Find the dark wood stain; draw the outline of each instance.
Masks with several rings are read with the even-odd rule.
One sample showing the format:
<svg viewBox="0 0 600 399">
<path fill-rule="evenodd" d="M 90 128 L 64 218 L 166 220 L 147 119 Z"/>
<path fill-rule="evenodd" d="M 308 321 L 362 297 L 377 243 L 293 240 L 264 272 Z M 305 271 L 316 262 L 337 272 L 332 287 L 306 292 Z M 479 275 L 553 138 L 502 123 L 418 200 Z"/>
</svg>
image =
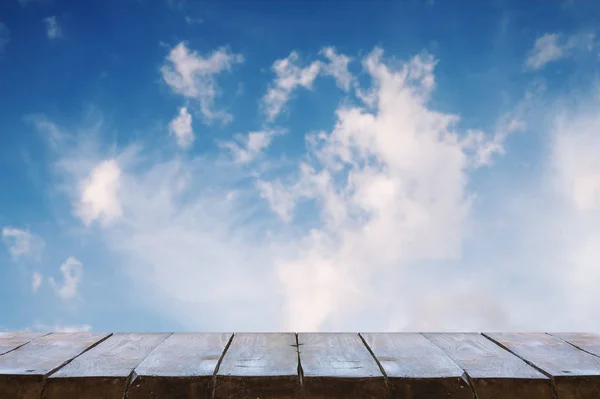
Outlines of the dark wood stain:
<svg viewBox="0 0 600 399">
<path fill-rule="evenodd" d="M 75 359 L 67 365 L 50 376 L 47 380 L 43 399 L 59 399 L 68 398 L 91 399 L 122 399 L 125 393 L 129 377 L 136 366 L 158 345 L 167 338 L 170 334 L 115 334 L 95 347 Z"/>
<path fill-rule="evenodd" d="M 553 378 L 559 399 L 600 399 L 600 358 L 578 349 L 559 338 L 543 333 L 485 333 L 489 337 L 522 358 L 544 371 Z"/>
<path fill-rule="evenodd" d="M 303 373 L 303 395 L 307 398 L 365 398 L 386 398 L 388 394 L 385 379 L 377 363 L 357 333 L 300 333 L 298 337 L 300 356 L 300 361 Z"/>
<path fill-rule="evenodd" d="M 459 399 L 474 399 L 473 391 L 464 375 L 464 371 L 439 348 L 419 333 L 363 333 L 362 336 L 386 374 L 392 398 L 415 399 L 448 398 Z"/>
<path fill-rule="evenodd" d="M 478 399 L 554 399 L 554 393 L 550 379 L 540 372 L 527 364 L 521 359 L 507 351 L 480 334 L 476 333 L 424 333 L 423 335 L 441 349 L 468 374 Z"/>
<path fill-rule="evenodd" d="M 17 349 L 0 356 L 0 398 L 21 399 L 40 399 L 42 388 L 46 376 L 109 335 L 100 333 L 56 333 L 37 338 Z"/>
<path fill-rule="evenodd" d="M 162 343 L 135 369 L 133 378 L 127 393 L 127 399 L 210 399 L 212 394 L 212 380 L 218 362 L 231 338 L 232 333 L 175 333 Z"/>
<path fill-rule="evenodd" d="M 29 342 L 34 339 L 45 335 L 45 333 L 24 332 L 20 333 L 10 332 L 0 332 L 0 356 L 17 348 L 28 343 Z"/>
<path fill-rule="evenodd" d="M 234 335 L 233 339 L 223 358 L 216 376 L 215 395 L 216 399 L 262 398 L 260 399 L 275 398 L 285 399 L 297 397 L 300 387 L 300 380 L 298 374 L 298 358 L 296 346 L 296 337 L 294 333 L 243 333 Z"/>
</svg>

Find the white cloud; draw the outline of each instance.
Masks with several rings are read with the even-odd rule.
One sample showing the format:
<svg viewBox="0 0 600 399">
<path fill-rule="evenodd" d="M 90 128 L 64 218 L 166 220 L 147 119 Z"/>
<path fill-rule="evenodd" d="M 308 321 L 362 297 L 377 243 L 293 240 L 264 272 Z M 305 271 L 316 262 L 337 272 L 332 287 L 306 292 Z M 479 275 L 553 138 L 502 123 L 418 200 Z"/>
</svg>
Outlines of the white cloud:
<svg viewBox="0 0 600 399">
<path fill-rule="evenodd" d="M 468 131 L 458 132 L 456 116 L 433 111 L 427 104 L 436 83 L 432 72 L 436 61 L 430 56 L 415 57 L 394 70 L 382 60 L 382 51 L 376 50 L 363 61 L 372 84 L 362 91 L 373 103 L 339 107 L 332 130 L 307 136 L 307 153 L 299 161 L 299 171 L 289 174 L 271 170 L 257 179 L 234 163 L 222 163 L 211 157 L 163 160 L 147 168 L 138 168 L 122 175 L 118 198 L 123 216 L 100 231 L 113 254 L 137 283 L 136 288 L 154 306 L 192 329 L 220 329 L 233 324 L 244 330 L 287 329 L 313 330 L 354 328 L 358 319 L 377 329 L 404 329 L 418 323 L 419 297 L 441 291 L 444 282 L 453 282 L 453 276 L 437 265 L 434 272 L 419 274 L 423 262 L 450 261 L 457 258 L 470 225 L 471 193 L 467 190 L 468 174 L 477 164 L 478 154 L 493 139 L 500 146 L 503 139 L 484 136 L 473 144 Z M 230 146 L 240 164 L 255 157 L 269 142 L 263 131 L 255 136 L 238 136 L 237 147 Z M 491 297 L 469 318 L 475 325 L 485 310 L 499 307 Z M 412 272 L 416 274 L 411 281 L 424 281 L 410 290 L 403 277 Z M 456 298 L 485 297 L 487 293 L 475 294 L 469 291 L 453 294 Z M 259 199 L 265 197 L 277 216 L 265 216 L 266 204 Z M 403 302 L 402 317 L 391 311 Z M 195 316 L 200 312 L 215 316 L 200 320 Z M 300 73 L 290 80 L 311 81 Z M 362 318 L 351 317 L 365 311 L 370 313 Z M 198 281 L 210 281 L 198 290 Z M 395 288 L 403 282 L 402 296 Z M 253 317 L 259 308 L 263 318 Z M 442 282 L 431 288 L 429 282 Z"/>
<path fill-rule="evenodd" d="M 351 60 L 348 56 L 336 53 L 334 47 L 326 47 L 321 52 L 330 62 L 324 66 L 324 73 L 333 77 L 340 88 L 348 92 L 354 79 L 352 74 L 348 71 L 348 66 Z"/>
<path fill-rule="evenodd" d="M 347 56 L 342 54 L 338 54 L 333 47 L 325 47 L 319 53 L 326 58 L 328 62 L 324 62 L 319 60 L 313 62 L 304 67 L 299 66 L 299 56 L 297 52 L 293 51 L 286 58 L 275 61 L 272 67 L 275 77 L 262 100 L 262 106 L 265 112 L 268 121 L 273 122 L 283 110 L 294 90 L 299 87 L 311 90 L 314 80 L 321 74 L 333 77 L 338 87 L 345 91 L 349 91 L 354 79 L 348 68 L 351 59 Z"/>
<path fill-rule="evenodd" d="M 235 140 L 222 143 L 223 147 L 228 149 L 233 155 L 235 162 L 242 164 L 245 164 L 253 161 L 270 145 L 272 140 L 275 135 L 281 134 L 281 131 L 273 130 L 265 130 L 261 131 L 251 132 L 246 135 L 236 135 Z"/>
<path fill-rule="evenodd" d="M 32 288 L 33 292 L 37 292 L 37 291 L 40 287 L 42 284 L 42 276 L 38 272 L 34 272 L 32 276 Z"/>
<path fill-rule="evenodd" d="M 54 39 L 58 38 L 62 36 L 62 29 L 58 22 L 57 17 L 55 16 L 49 16 L 51 17 L 44 18 L 44 20 L 43 21 L 46 27 L 46 30 L 48 38 L 53 39 Z"/>
<path fill-rule="evenodd" d="M 9 252 L 14 260 L 21 258 L 28 258 L 39 259 L 45 244 L 44 240 L 40 237 L 26 230 L 22 230 L 17 228 L 7 226 L 2 229 L 2 238 L 9 251 Z"/>
<path fill-rule="evenodd" d="M 179 115 L 170 122 L 169 127 L 170 134 L 175 136 L 178 146 L 184 149 L 188 148 L 192 145 L 195 138 L 194 133 L 192 127 L 192 117 L 189 113 L 186 107 L 182 107 L 179 111 Z"/>
<path fill-rule="evenodd" d="M 242 330 L 510 330 L 598 330 L 597 289 L 600 236 L 595 183 L 596 163 L 597 102 L 588 106 L 588 112 L 558 113 L 544 106 L 542 120 L 557 114 L 563 116 L 546 127 L 530 119 L 528 97 L 511 112 L 501 116 L 490 134 L 461 126 L 459 116 L 436 111 L 428 100 L 434 95 L 436 60 L 426 54 L 403 62 L 387 62 L 377 49 L 363 61 L 369 84 L 359 88 L 357 80 L 350 84 L 351 101 L 341 103 L 335 114 L 335 124 L 329 129 L 306 136 L 306 154 L 265 168 L 258 162 L 243 167 L 216 156 L 162 158 L 152 165 L 150 148 L 141 161 L 121 175 L 118 199 L 123 216 L 97 230 L 117 264 L 135 280 L 135 295 L 189 329 L 221 330 L 233 325 Z M 539 127 L 543 144 L 553 133 L 550 179 L 558 191 L 550 193 L 541 186 L 539 172 L 526 179 L 512 169 L 505 181 L 497 180 L 507 169 L 475 169 L 494 164 L 494 157 L 505 153 L 504 142 L 515 131 Z M 250 149 L 265 146 L 265 136 L 259 135 L 252 146 L 250 136 L 238 136 L 232 151 L 241 153 L 235 160 L 249 159 Z M 546 309 L 552 309 L 556 317 L 546 318 Z M 107 158 L 104 153 L 90 158 Z"/>
<path fill-rule="evenodd" d="M 74 213 L 82 220 L 84 224 L 89 226 L 93 221 L 99 219 L 103 224 L 107 224 L 122 216 L 122 211 L 119 199 L 118 193 L 120 185 L 121 171 L 116 159 L 109 159 L 101 162 L 93 168 L 89 176 L 80 183 L 79 192 L 79 199 L 75 207 Z"/>
<path fill-rule="evenodd" d="M 88 324 L 76 325 L 65 325 L 57 323 L 53 325 L 44 324 L 39 322 L 34 324 L 32 329 L 35 331 L 48 332 L 62 332 L 66 333 L 81 332 L 88 332 L 92 330 L 92 326 Z"/>
<path fill-rule="evenodd" d="M 4 50 L 6 46 L 10 41 L 10 31 L 8 27 L 4 24 L 0 22 L 0 52 L 1 54 Z"/>
<path fill-rule="evenodd" d="M 588 33 L 576 34 L 566 38 L 562 35 L 555 33 L 548 33 L 536 39 L 534 46 L 530 51 L 525 63 L 526 68 L 532 70 L 539 70 L 549 63 L 570 56 L 573 49 L 580 49 L 590 51 L 593 49 L 595 35 Z"/>
<path fill-rule="evenodd" d="M 575 209 L 581 212 L 589 212 L 600 211 L 600 156 L 600 137 L 598 133 L 600 129 L 600 120 L 595 107 L 582 111 L 578 110 L 574 112 L 569 109 L 556 117 L 553 139 L 553 161 L 555 166 L 557 187 L 562 194 L 571 202 Z M 596 103 L 600 103 L 600 96 Z"/>
<path fill-rule="evenodd" d="M 161 69 L 165 81 L 173 91 L 188 98 L 194 98 L 198 100 L 200 105 L 200 110 L 206 122 L 209 123 L 214 120 L 220 120 L 227 122 L 231 119 L 231 115 L 224 111 L 214 109 L 214 102 L 219 93 L 215 76 L 225 71 L 230 71 L 233 65 L 243 62 L 243 55 L 232 53 L 228 48 L 221 48 L 212 52 L 209 56 L 203 56 L 194 51 L 190 51 L 182 41 L 170 51 L 166 63 Z"/>
<path fill-rule="evenodd" d="M 399 271 L 410 262 L 454 258 L 459 255 L 471 204 L 466 188 L 467 170 L 471 162 L 466 148 L 475 145 L 455 130 L 456 116 L 437 112 L 427 108 L 427 101 L 434 86 L 433 68 L 436 62 L 430 57 L 415 57 L 396 71 L 382 61 L 382 50 L 375 50 L 365 59 L 364 64 L 373 82 L 371 89 L 376 108 L 372 113 L 359 106 L 338 108 L 336 127 L 329 133 L 324 132 L 309 138 L 311 161 L 302 166 L 299 180 L 291 186 L 262 182 L 263 196 L 279 199 L 272 204 L 275 212 L 288 218 L 295 201 L 302 198 L 316 201 L 324 224 L 309 233 L 302 242 L 302 249 L 296 257 L 277 264 L 278 274 L 286 290 L 287 317 L 285 328 L 308 330 L 319 329 L 332 315 L 342 318 L 346 309 L 359 309 L 373 300 L 374 294 L 369 288 L 378 274 L 390 273 L 393 267 Z"/>
<path fill-rule="evenodd" d="M 321 70 L 322 66 L 321 61 L 316 61 L 303 68 L 297 65 L 299 55 L 295 52 L 291 52 L 288 57 L 275 61 L 272 68 L 276 76 L 274 82 L 272 83 L 263 99 L 263 106 L 269 121 L 274 121 L 280 113 L 287 102 L 293 90 L 298 87 L 302 87 L 311 90 L 313 82 Z"/>
<path fill-rule="evenodd" d="M 62 285 L 56 282 L 54 278 L 49 278 L 49 281 L 55 292 L 62 300 L 70 300 L 76 298 L 78 294 L 78 288 L 83 272 L 82 263 L 74 257 L 70 257 L 60 266 L 60 270 L 63 276 L 63 283 Z"/>
</svg>

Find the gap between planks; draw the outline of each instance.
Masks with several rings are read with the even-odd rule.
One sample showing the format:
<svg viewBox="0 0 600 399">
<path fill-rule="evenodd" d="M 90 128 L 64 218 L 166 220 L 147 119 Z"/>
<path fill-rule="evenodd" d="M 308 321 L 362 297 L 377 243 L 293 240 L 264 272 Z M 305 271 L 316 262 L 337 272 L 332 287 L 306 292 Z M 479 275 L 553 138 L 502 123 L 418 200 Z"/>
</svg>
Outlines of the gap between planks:
<svg viewBox="0 0 600 399">
<path fill-rule="evenodd" d="M 107 333 L 107 335 L 93 344 L 91 345 L 80 353 L 73 357 L 51 370 L 45 375 L 44 375 L 40 397 L 40 398 L 44 398 L 45 391 L 47 386 L 48 377 L 56 372 L 70 363 L 75 359 L 105 341 L 113 335 L 113 333 Z M 45 336 L 50 335 L 50 333 L 45 335 Z"/>
<path fill-rule="evenodd" d="M 553 376 L 549 373 L 536 365 L 532 362 L 519 355 L 514 351 L 510 349 L 506 346 L 491 337 L 485 333 L 482 332 L 481 335 L 492 342 L 513 355 L 517 357 L 544 375 L 549 378 L 552 389 L 554 395 L 554 399 L 559 399 L 558 392 L 555 384 L 555 380 Z"/>
</svg>

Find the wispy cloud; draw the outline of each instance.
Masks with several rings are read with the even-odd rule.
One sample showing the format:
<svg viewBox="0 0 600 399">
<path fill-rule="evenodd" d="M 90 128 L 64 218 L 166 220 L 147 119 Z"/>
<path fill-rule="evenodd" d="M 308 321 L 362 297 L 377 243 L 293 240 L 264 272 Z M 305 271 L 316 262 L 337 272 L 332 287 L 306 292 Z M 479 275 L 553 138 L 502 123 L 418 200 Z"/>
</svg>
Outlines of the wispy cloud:
<svg viewBox="0 0 600 399">
<path fill-rule="evenodd" d="M 52 39 L 56 39 L 61 37 L 63 33 L 60 25 L 58 21 L 56 16 L 49 16 L 51 17 L 44 18 L 44 20 L 43 21 L 46 27 L 46 31 L 48 38 Z"/>
<path fill-rule="evenodd" d="M 251 132 L 246 135 L 237 134 L 234 138 L 235 140 L 222 143 L 222 147 L 226 148 L 231 152 L 236 163 L 244 164 L 254 161 L 271 143 L 273 137 L 283 133 L 279 130 L 265 130 L 263 131 Z"/>
<path fill-rule="evenodd" d="M 195 139 L 194 133 L 192 127 L 192 117 L 185 106 L 179 109 L 179 114 L 170 122 L 169 126 L 169 130 L 170 134 L 175 136 L 177 143 L 180 148 L 185 149 L 190 148 L 193 143 Z"/>
<path fill-rule="evenodd" d="M 317 60 L 303 67 L 297 65 L 300 61 L 298 53 L 294 51 L 290 53 L 288 57 L 275 61 L 272 67 L 275 77 L 262 100 L 262 106 L 265 112 L 268 121 L 273 122 L 283 110 L 294 90 L 299 87 L 311 90 L 314 80 L 321 74 L 332 76 L 336 81 L 337 85 L 343 90 L 348 91 L 353 80 L 353 77 L 347 68 L 351 59 L 344 55 L 336 54 L 334 47 L 325 47 L 320 53 L 328 60 L 328 63 Z"/>
<path fill-rule="evenodd" d="M 32 276 L 32 288 L 33 292 L 37 292 L 40 287 L 41 287 L 42 283 L 42 276 L 38 272 L 34 272 Z"/>
<path fill-rule="evenodd" d="M 71 300 L 77 297 L 78 293 L 78 288 L 83 272 L 83 266 L 80 261 L 73 257 L 69 257 L 60 267 L 60 271 L 63 277 L 63 280 L 62 284 L 58 283 L 53 277 L 49 278 L 49 282 L 57 295 L 64 300 Z"/>
<path fill-rule="evenodd" d="M 44 248 L 45 244 L 43 239 L 27 230 L 18 229 L 18 228 L 7 226 L 2 229 L 2 238 L 9 251 L 9 252 L 14 260 L 25 258 L 40 259 L 41 253 Z"/>
<path fill-rule="evenodd" d="M 272 68 L 276 76 L 263 99 L 263 106 L 265 110 L 268 121 L 274 121 L 280 113 L 287 102 L 293 90 L 298 87 L 302 87 L 311 90 L 313 82 L 318 75 L 321 69 L 321 62 L 315 61 L 303 68 L 297 65 L 299 58 L 298 52 L 292 52 L 288 57 L 278 60 L 274 63 Z"/>
<path fill-rule="evenodd" d="M 243 55 L 232 53 L 229 49 L 223 48 L 213 51 L 209 56 L 203 56 L 187 48 L 186 44 L 182 42 L 170 51 L 165 64 L 161 69 L 164 81 L 170 86 L 173 91 L 187 98 L 197 99 L 205 122 L 209 123 L 214 120 L 219 120 L 226 122 L 231 121 L 231 115 L 224 111 L 215 109 L 215 99 L 220 94 L 215 77 L 225 71 L 230 71 L 233 65 L 243 63 Z"/>
<path fill-rule="evenodd" d="M 590 51 L 594 46 L 595 35 L 590 33 L 577 34 L 568 37 L 555 33 L 548 33 L 536 39 L 534 46 L 530 51 L 525 63 L 526 68 L 532 70 L 537 70 L 541 69 L 546 65 L 550 63 L 567 57 L 572 55 L 572 50 L 579 49 Z"/>
</svg>

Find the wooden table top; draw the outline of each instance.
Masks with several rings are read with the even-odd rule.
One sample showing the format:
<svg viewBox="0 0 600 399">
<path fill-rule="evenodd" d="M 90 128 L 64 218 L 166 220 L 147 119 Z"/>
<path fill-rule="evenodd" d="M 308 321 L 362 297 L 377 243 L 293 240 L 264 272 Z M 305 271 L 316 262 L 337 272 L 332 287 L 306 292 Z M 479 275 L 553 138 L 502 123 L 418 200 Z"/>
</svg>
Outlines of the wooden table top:
<svg viewBox="0 0 600 399">
<path fill-rule="evenodd" d="M 0 399 L 135 399 L 314 398 L 487 399 L 600 399 L 600 334 L 584 333 L 108 333 L 56 333 L 0 332 Z"/>
</svg>

